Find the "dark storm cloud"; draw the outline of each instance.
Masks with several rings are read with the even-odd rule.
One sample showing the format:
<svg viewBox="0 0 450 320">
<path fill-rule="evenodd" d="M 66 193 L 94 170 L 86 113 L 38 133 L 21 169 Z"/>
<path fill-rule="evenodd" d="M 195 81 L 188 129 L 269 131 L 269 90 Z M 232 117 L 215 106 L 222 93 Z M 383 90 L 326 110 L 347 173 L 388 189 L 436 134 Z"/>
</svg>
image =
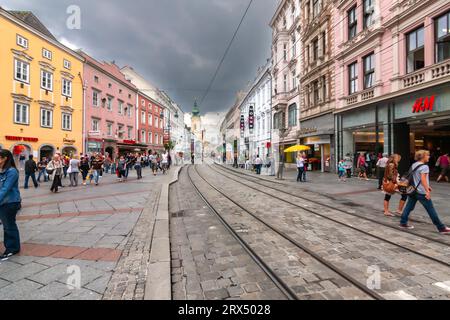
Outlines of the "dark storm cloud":
<svg viewBox="0 0 450 320">
<path fill-rule="evenodd" d="M 100 60 L 115 61 L 120 65 L 131 65 L 158 87 L 168 92 L 174 100 L 180 104 L 185 111 L 190 111 L 194 97 L 201 98 L 210 81 L 232 35 L 248 3 L 247 0 L 132 0 L 125 1 L 113 0 L 1 0 L 0 5 L 12 9 L 33 11 L 54 34 L 59 39 L 65 39 Z M 252 80 L 258 67 L 265 63 L 270 54 L 271 32 L 268 24 L 277 4 L 278 0 L 254 0 L 252 7 L 209 95 L 202 106 L 202 112 L 227 110 L 234 101 L 236 91 L 245 87 L 248 81 Z M 78 5 L 81 9 L 82 20 L 81 30 L 70 30 L 66 28 L 67 10 L 68 5 Z"/>
</svg>

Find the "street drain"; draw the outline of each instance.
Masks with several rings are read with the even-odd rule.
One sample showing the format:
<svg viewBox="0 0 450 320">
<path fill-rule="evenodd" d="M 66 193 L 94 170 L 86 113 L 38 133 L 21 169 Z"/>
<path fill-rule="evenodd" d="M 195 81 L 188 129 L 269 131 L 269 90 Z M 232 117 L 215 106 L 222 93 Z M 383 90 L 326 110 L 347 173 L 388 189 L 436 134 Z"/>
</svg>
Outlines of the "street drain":
<svg viewBox="0 0 450 320">
<path fill-rule="evenodd" d="M 174 212 L 171 214 L 172 218 L 177 218 L 186 216 L 185 215 L 185 214 L 184 210 L 182 210 L 180 211 Z"/>
</svg>

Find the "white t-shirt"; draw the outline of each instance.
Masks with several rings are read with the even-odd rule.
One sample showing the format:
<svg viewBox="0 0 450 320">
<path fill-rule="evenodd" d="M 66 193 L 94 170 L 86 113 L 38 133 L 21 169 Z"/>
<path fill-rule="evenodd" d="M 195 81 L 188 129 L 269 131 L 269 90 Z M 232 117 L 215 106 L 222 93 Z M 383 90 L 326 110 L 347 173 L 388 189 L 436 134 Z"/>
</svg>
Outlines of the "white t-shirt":
<svg viewBox="0 0 450 320">
<path fill-rule="evenodd" d="M 168 155 L 167 154 L 163 154 L 162 157 L 162 163 L 168 163 Z"/>
<path fill-rule="evenodd" d="M 297 168 L 304 168 L 304 162 L 305 162 L 303 158 L 299 158 L 301 159 L 297 159 Z"/>
<path fill-rule="evenodd" d="M 424 174 L 428 174 L 427 177 L 427 182 L 429 186 L 429 176 L 430 170 L 428 165 L 422 165 L 420 168 L 415 171 L 413 175 L 414 181 L 414 186 L 418 186 L 417 189 L 417 193 L 425 195 L 427 192 L 421 182 L 421 175 Z M 413 170 L 423 163 L 421 162 L 417 162 L 412 165 L 412 170 Z"/>
</svg>

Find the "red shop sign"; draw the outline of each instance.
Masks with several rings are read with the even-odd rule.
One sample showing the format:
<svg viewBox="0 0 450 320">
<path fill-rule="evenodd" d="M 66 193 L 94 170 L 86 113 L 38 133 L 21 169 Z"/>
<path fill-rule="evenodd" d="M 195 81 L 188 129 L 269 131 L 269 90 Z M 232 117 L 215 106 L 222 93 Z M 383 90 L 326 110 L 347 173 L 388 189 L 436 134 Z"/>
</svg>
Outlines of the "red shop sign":
<svg viewBox="0 0 450 320">
<path fill-rule="evenodd" d="M 12 141 L 16 141 L 33 142 L 38 142 L 39 139 L 37 138 L 24 137 L 12 136 L 5 136 L 6 140 Z"/>
<path fill-rule="evenodd" d="M 413 108 L 412 112 L 414 113 L 418 113 L 428 111 L 433 111 L 433 109 L 435 101 L 435 95 L 428 97 L 424 97 L 417 99 L 414 105 L 413 104 Z"/>
<path fill-rule="evenodd" d="M 124 140 L 123 142 L 124 144 L 128 144 L 132 145 L 136 144 L 136 141 L 132 140 Z"/>
</svg>

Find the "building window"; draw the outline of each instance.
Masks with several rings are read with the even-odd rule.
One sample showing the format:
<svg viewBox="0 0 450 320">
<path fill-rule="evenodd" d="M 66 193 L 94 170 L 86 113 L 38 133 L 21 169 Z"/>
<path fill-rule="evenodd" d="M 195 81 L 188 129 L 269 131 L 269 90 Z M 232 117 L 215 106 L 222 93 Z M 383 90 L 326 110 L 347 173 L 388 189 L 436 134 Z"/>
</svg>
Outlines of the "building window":
<svg viewBox="0 0 450 320">
<path fill-rule="evenodd" d="M 95 132 L 99 132 L 100 130 L 100 121 L 97 119 L 92 119 L 92 131 Z"/>
<path fill-rule="evenodd" d="M 163 137 L 161 134 L 160 139 L 160 145 L 163 145 Z"/>
<path fill-rule="evenodd" d="M 292 58 L 295 59 L 297 54 L 296 51 L 296 41 L 295 32 L 292 38 Z"/>
<path fill-rule="evenodd" d="M 357 62 L 355 62 L 348 66 L 349 72 L 349 94 L 353 94 L 357 92 L 358 91 L 358 87 L 357 83 L 358 79 Z"/>
<path fill-rule="evenodd" d="M 43 48 L 42 52 L 42 56 L 47 59 L 50 60 L 52 60 L 52 52 L 44 48 Z"/>
<path fill-rule="evenodd" d="M 159 128 L 159 119 L 157 118 L 155 118 L 155 127 L 158 128 Z"/>
<path fill-rule="evenodd" d="M 320 7 L 319 0 L 313 0 L 313 18 L 318 16 L 320 12 Z"/>
<path fill-rule="evenodd" d="M 72 129 L 72 115 L 68 113 L 62 113 L 62 129 L 67 131 L 71 131 Z"/>
<path fill-rule="evenodd" d="M 128 104 L 127 107 L 127 111 L 128 117 L 130 117 L 131 119 L 132 115 L 132 110 L 133 106 Z"/>
<path fill-rule="evenodd" d="M 52 128 L 53 126 L 53 111 L 46 109 L 42 108 L 41 111 L 41 127 L 48 128 Z"/>
<path fill-rule="evenodd" d="M 110 88 L 112 88 L 112 84 L 110 82 L 108 85 L 108 88 L 112 89 Z"/>
<path fill-rule="evenodd" d="M 28 49 L 28 40 L 22 36 L 21 35 L 17 35 L 17 45 L 18 45 L 26 49 Z"/>
<path fill-rule="evenodd" d="M 312 83 L 313 89 L 313 105 L 318 105 L 320 101 L 319 83 L 319 81 L 317 80 Z"/>
<path fill-rule="evenodd" d="M 109 122 L 107 122 L 107 136 L 112 136 L 113 134 L 113 123 Z"/>
<path fill-rule="evenodd" d="M 374 0 L 364 0 L 363 11 L 363 23 L 364 29 L 368 28 L 369 27 L 373 24 L 374 2 Z"/>
<path fill-rule="evenodd" d="M 63 64 L 64 68 L 70 70 L 71 68 L 71 62 L 65 59 L 64 58 Z"/>
<path fill-rule="evenodd" d="M 99 83 L 99 80 L 98 76 L 94 76 L 94 81 L 95 83 Z"/>
<path fill-rule="evenodd" d="M 350 40 L 354 38 L 356 36 L 357 32 L 357 23 L 356 6 L 353 7 L 353 8 L 348 11 L 348 40 Z"/>
<path fill-rule="evenodd" d="M 412 72 L 424 68 L 425 64 L 425 60 L 424 57 L 425 53 L 424 46 L 424 27 L 421 27 L 411 32 L 406 35 L 407 43 L 407 73 Z"/>
<path fill-rule="evenodd" d="M 126 128 L 128 129 L 128 130 L 127 134 L 129 139 L 132 139 L 132 134 L 133 128 L 131 127 Z"/>
<path fill-rule="evenodd" d="M 145 111 L 141 111 L 141 122 L 142 124 L 146 124 L 146 115 Z"/>
<path fill-rule="evenodd" d="M 150 131 L 149 133 L 148 142 L 149 144 L 153 144 L 153 135 Z"/>
<path fill-rule="evenodd" d="M 363 58 L 364 68 L 364 89 L 366 89 L 370 88 L 374 85 L 375 65 L 375 57 L 373 53 Z"/>
<path fill-rule="evenodd" d="M 288 90 L 287 74 L 284 74 L 283 80 L 283 84 L 284 92 L 287 92 Z"/>
<path fill-rule="evenodd" d="M 52 91 L 53 89 L 53 74 L 44 70 L 41 70 L 41 88 L 45 90 Z"/>
<path fill-rule="evenodd" d="M 297 106 L 298 105 L 294 104 L 290 106 L 288 112 L 288 123 L 289 127 L 293 127 L 297 126 Z"/>
<path fill-rule="evenodd" d="M 123 102 L 121 101 L 119 101 L 119 105 L 118 112 L 120 115 L 123 115 Z"/>
<path fill-rule="evenodd" d="M 322 100 L 323 102 L 327 100 L 328 93 L 327 90 L 328 90 L 327 85 L 327 81 L 326 76 L 322 76 L 321 82 L 322 84 Z"/>
<path fill-rule="evenodd" d="M 14 122 L 17 124 L 29 125 L 29 105 L 24 104 L 20 103 L 15 103 L 14 106 L 14 112 L 15 116 L 14 117 Z"/>
<path fill-rule="evenodd" d="M 29 83 L 29 64 L 17 59 L 15 61 L 15 79 L 22 82 Z"/>
<path fill-rule="evenodd" d="M 158 144 L 159 138 L 158 134 L 156 132 L 155 134 L 155 144 Z"/>
<path fill-rule="evenodd" d="M 163 121 L 164 120 L 160 119 L 160 127 L 161 129 L 164 128 L 163 125 Z"/>
<path fill-rule="evenodd" d="M 321 55 L 322 56 L 324 56 L 326 53 L 326 33 L 325 31 L 321 33 L 322 46 Z"/>
<path fill-rule="evenodd" d="M 297 87 L 297 79 L 296 72 L 295 69 L 292 73 L 292 83 L 293 87 L 292 90 L 296 89 Z"/>
<path fill-rule="evenodd" d="M 66 96 L 67 97 L 71 97 L 72 95 L 72 83 L 71 81 L 64 78 L 62 80 L 62 95 Z"/>
<path fill-rule="evenodd" d="M 308 22 L 310 19 L 310 5 L 309 0 L 306 4 L 305 9 L 305 18 Z"/>
<path fill-rule="evenodd" d="M 108 111 L 112 111 L 112 103 L 113 99 L 112 97 L 108 97 L 107 100 L 107 109 Z"/>
<path fill-rule="evenodd" d="M 316 38 L 312 41 L 313 57 L 313 61 L 314 61 L 318 60 L 319 48 L 319 42 L 318 38 Z"/>
<path fill-rule="evenodd" d="M 146 133 L 143 129 L 141 132 L 141 142 L 146 143 Z"/>
<path fill-rule="evenodd" d="M 119 139 L 123 139 L 124 136 L 123 125 L 118 125 L 118 135 Z"/>
<path fill-rule="evenodd" d="M 93 91 L 93 98 L 92 103 L 94 107 L 98 107 L 99 106 L 99 102 L 100 96 L 99 98 L 100 93 L 96 91 Z"/>
<path fill-rule="evenodd" d="M 450 12 L 449 12 L 438 18 L 435 22 L 436 36 L 436 62 L 440 62 L 450 58 Z"/>
<path fill-rule="evenodd" d="M 287 61 L 287 44 L 285 44 L 287 43 L 283 44 L 283 57 L 284 61 Z"/>
<path fill-rule="evenodd" d="M 148 119 L 148 125 L 153 126 L 153 121 L 152 123 L 153 119 L 152 121 L 152 116 L 149 112 Z"/>
</svg>

